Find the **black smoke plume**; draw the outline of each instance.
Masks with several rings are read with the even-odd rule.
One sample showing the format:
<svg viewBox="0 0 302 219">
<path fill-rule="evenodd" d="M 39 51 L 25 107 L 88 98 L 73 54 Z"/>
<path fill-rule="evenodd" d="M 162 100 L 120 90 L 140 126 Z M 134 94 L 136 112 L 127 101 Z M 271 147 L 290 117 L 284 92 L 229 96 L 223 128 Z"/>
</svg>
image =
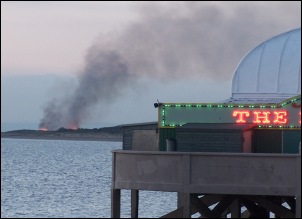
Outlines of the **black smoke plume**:
<svg viewBox="0 0 302 219">
<path fill-rule="evenodd" d="M 89 110 L 97 104 L 107 104 L 115 101 L 117 97 L 121 95 L 124 89 L 130 85 L 135 85 L 136 79 L 142 76 L 163 80 L 169 77 L 169 80 L 184 77 L 194 77 L 200 80 L 204 78 L 216 80 L 230 80 L 233 72 L 243 55 L 256 45 L 273 36 L 301 26 L 301 2 L 252 2 L 177 2 L 161 4 L 152 2 L 143 4 L 139 11 L 141 15 L 139 20 L 131 25 L 118 35 L 103 37 L 99 37 L 98 42 L 90 47 L 87 54 L 85 66 L 80 76 L 78 85 L 73 94 L 62 99 L 54 99 L 48 103 L 44 110 L 44 115 L 38 127 L 55 130 L 61 127 L 69 128 L 74 127 L 79 127 L 81 123 L 89 118 Z"/>
</svg>

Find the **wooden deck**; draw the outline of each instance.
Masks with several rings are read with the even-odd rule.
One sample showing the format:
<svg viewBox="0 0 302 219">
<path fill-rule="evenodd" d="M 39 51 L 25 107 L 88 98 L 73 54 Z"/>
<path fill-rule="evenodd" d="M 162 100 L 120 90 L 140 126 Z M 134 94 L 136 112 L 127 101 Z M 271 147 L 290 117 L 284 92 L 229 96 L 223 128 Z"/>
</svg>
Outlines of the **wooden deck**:
<svg viewBox="0 0 302 219">
<path fill-rule="evenodd" d="M 132 217 L 138 217 L 139 190 L 174 192 L 181 194 L 178 209 L 162 217 L 189 217 L 195 212 L 199 212 L 204 217 L 223 217 L 227 213 L 231 213 L 232 217 L 259 216 L 264 216 L 271 212 L 280 217 L 293 217 L 300 218 L 301 214 L 301 154 L 292 155 L 276 154 L 234 153 L 214 153 L 168 152 L 133 151 L 118 150 L 113 151 L 112 168 L 112 204 L 111 215 L 113 218 L 120 217 L 120 189 L 131 189 L 131 211 Z M 240 213 L 243 206 L 247 209 L 246 215 Z M 287 202 L 290 208 L 286 208 L 281 205 L 283 202 Z M 215 208 L 210 210 L 209 205 L 217 204 Z"/>
</svg>

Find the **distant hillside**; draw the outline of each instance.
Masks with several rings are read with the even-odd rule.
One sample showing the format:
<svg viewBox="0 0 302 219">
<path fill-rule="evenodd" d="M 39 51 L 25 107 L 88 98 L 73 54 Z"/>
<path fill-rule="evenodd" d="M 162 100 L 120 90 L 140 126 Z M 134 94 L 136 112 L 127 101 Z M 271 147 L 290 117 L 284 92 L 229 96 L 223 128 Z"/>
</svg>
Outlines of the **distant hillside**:
<svg viewBox="0 0 302 219">
<path fill-rule="evenodd" d="M 48 139 L 75 139 L 88 140 L 111 140 L 118 141 L 122 139 L 122 127 L 120 126 L 114 126 L 112 127 L 108 127 L 88 129 L 83 129 L 81 128 L 76 130 L 63 128 L 59 128 L 58 130 L 54 131 L 27 130 L 16 130 L 4 132 L 1 132 L 1 137 L 4 138 L 28 138 L 35 139 L 33 138 Z"/>
<path fill-rule="evenodd" d="M 111 127 L 104 127 L 100 128 L 86 129 L 81 128 L 76 130 L 61 128 L 54 132 L 62 133 L 63 132 L 82 133 L 101 133 L 99 132 L 105 133 L 118 134 L 122 134 L 122 126 L 115 126 Z"/>
</svg>

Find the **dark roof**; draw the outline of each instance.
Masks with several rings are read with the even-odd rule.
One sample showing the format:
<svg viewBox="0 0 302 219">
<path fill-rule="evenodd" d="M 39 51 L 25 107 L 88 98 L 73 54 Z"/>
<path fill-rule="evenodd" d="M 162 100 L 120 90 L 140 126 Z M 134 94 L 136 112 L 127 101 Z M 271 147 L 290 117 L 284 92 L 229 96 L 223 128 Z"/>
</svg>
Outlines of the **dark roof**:
<svg viewBox="0 0 302 219">
<path fill-rule="evenodd" d="M 152 122 L 138 123 L 127 124 L 123 124 L 121 125 L 122 127 L 135 126 L 141 126 L 152 125 L 156 125 L 157 127 L 158 123 L 156 120 L 156 122 Z"/>
</svg>

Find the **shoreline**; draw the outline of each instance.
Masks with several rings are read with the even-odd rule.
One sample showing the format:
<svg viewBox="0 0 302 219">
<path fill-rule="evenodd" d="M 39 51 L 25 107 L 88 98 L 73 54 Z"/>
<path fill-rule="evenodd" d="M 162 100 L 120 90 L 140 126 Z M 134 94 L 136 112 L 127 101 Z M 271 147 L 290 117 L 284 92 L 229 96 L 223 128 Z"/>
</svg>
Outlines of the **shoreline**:
<svg viewBox="0 0 302 219">
<path fill-rule="evenodd" d="M 12 130 L 14 131 L 1 132 L 1 138 L 22 139 L 32 139 L 55 140 L 63 140 L 86 141 L 101 141 L 122 142 L 123 138 L 122 129 L 120 125 L 115 127 L 106 127 L 98 129 L 79 129 L 75 130 L 67 129 L 62 128 L 55 131 L 28 130 Z"/>
<path fill-rule="evenodd" d="M 106 137 L 98 136 L 100 137 L 84 136 L 25 136 L 19 135 L 9 136 L 5 136 L 1 135 L 1 140 L 2 138 L 19 139 L 28 139 L 47 140 L 61 140 L 80 141 L 105 141 L 118 142 L 122 142 L 122 137 Z"/>
</svg>

